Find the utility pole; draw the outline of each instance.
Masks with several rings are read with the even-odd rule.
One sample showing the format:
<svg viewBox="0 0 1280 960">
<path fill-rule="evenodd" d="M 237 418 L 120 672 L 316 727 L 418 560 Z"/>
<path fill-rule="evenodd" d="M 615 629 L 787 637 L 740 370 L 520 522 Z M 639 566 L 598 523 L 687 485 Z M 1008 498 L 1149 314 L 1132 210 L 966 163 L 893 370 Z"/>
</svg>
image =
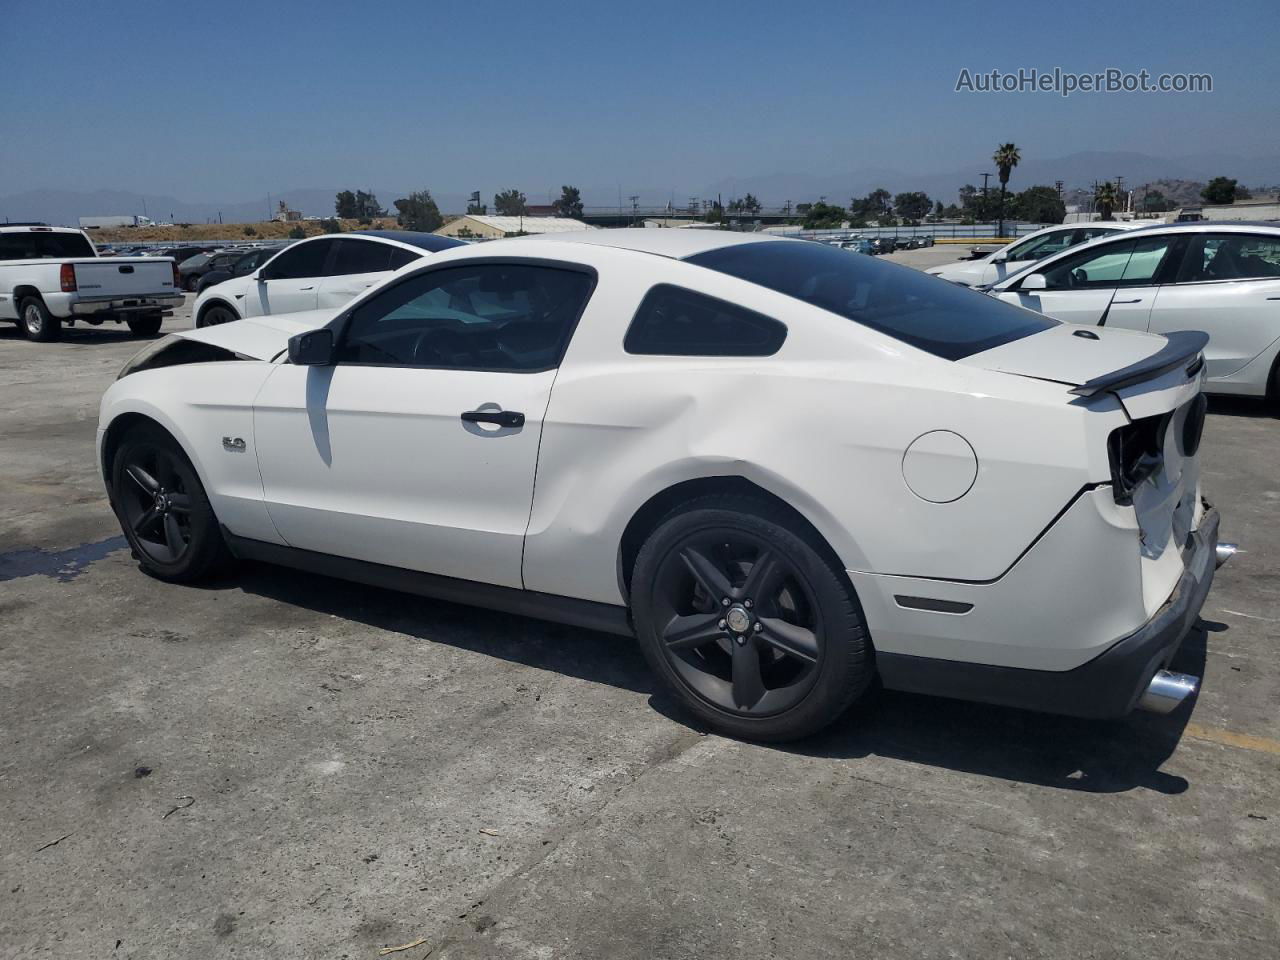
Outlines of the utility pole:
<svg viewBox="0 0 1280 960">
<path fill-rule="evenodd" d="M 1116 188 L 1117 200 L 1119 200 L 1122 208 L 1122 212 L 1126 212 L 1128 204 L 1124 197 L 1123 189 L 1122 186 L 1124 178 L 1123 176 L 1117 176 L 1116 181 Z"/>
<path fill-rule="evenodd" d="M 638 195 L 633 195 L 629 197 L 632 208 L 632 212 L 631 225 L 634 226 L 638 215 Z"/>
<path fill-rule="evenodd" d="M 989 215 L 988 192 L 988 184 L 989 178 L 993 175 L 990 173 L 983 173 L 979 175 L 983 178 L 982 195 L 983 198 L 982 211 L 984 218 Z"/>
<path fill-rule="evenodd" d="M 1055 181 L 1055 185 L 1058 196 L 1061 201 L 1063 195 L 1064 181 L 1060 179 Z"/>
</svg>

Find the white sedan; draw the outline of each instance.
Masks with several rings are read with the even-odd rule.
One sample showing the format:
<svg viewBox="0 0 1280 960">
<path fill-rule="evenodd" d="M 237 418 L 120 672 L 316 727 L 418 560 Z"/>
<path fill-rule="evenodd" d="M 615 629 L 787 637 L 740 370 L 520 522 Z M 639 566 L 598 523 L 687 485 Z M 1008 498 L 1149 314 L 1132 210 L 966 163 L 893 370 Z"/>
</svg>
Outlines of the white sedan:
<svg viewBox="0 0 1280 960">
<path fill-rule="evenodd" d="M 248 317 L 340 307 L 401 268 L 437 252 L 464 245 L 455 239 L 414 231 L 371 230 L 315 237 L 291 244 L 247 276 L 234 277 L 203 290 L 191 308 L 195 327 L 213 326 Z"/>
<path fill-rule="evenodd" d="M 925 272 L 959 284 L 975 287 L 996 283 L 1038 261 L 1069 248 L 1100 237 L 1135 228 L 1139 223 L 1115 221 L 1053 226 L 1034 232 L 995 251 L 980 258 L 958 261 L 929 268 Z"/>
<path fill-rule="evenodd" d="M 1280 402 L 1280 226 L 1269 224 L 1196 222 L 1144 228 L 1140 232 L 1102 239 L 1037 263 L 991 288 L 994 296 L 1071 323 L 1163 333 L 1194 328 L 1210 335 L 1205 354 L 1208 392 L 1263 397 Z"/>
<path fill-rule="evenodd" d="M 511 239 L 442 252 L 380 284 L 341 310 L 265 317 L 175 334 L 134 357 L 102 399 L 97 451 L 111 502 L 143 569 L 162 580 L 194 582 L 235 556 L 636 636 L 655 671 L 701 720 L 736 735 L 770 740 L 800 737 L 834 720 L 872 684 L 1095 717 L 1176 706 L 1197 681 L 1165 670 L 1205 599 L 1219 554 L 1217 513 L 1200 499 L 1202 334 L 1077 329 L 904 267 L 810 242 L 717 232 L 618 230 Z"/>
</svg>

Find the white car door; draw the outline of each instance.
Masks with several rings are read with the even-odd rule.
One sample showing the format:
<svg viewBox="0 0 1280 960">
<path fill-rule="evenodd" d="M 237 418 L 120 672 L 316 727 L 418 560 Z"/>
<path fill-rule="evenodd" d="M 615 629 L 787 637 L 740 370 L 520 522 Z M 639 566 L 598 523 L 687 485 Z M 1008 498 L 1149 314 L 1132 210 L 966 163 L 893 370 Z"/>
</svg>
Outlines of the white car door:
<svg viewBox="0 0 1280 960">
<path fill-rule="evenodd" d="M 344 237 L 336 241 L 337 251 L 328 268 L 328 275 L 320 283 L 318 293 L 318 308 L 341 308 L 401 267 L 421 257 L 403 248 L 374 240 Z"/>
<path fill-rule="evenodd" d="M 323 279 L 336 242 L 333 238 L 323 237 L 297 243 L 287 248 L 269 261 L 257 272 L 246 279 L 247 288 L 239 305 L 244 317 L 298 312 L 317 309 L 318 286 Z"/>
<path fill-rule="evenodd" d="M 382 290 L 355 307 L 335 347 L 334 363 L 326 366 L 278 366 L 255 402 L 255 437 L 268 511 L 281 536 L 294 547 L 425 572 L 512 587 L 522 587 L 521 556 L 532 503 L 534 476 L 543 420 L 559 361 L 593 287 L 593 276 L 576 268 L 506 263 L 469 263 L 418 274 Z"/>
<path fill-rule="evenodd" d="M 1113 241 L 1052 258 L 999 293 L 999 298 L 1037 311 L 1065 322 L 1090 325 L 1105 324 L 1145 330 L 1156 290 L 1157 274 L 1167 257 L 1170 242 L 1168 237 L 1146 238 L 1125 237 Z M 1044 289 L 1025 289 L 1028 276 L 1044 277 Z"/>
<path fill-rule="evenodd" d="M 1202 330 L 1211 336 L 1205 351 L 1206 373 L 1210 379 L 1229 376 L 1239 371 L 1280 337 L 1280 237 L 1234 233 L 1191 235 L 1174 282 L 1161 288 L 1151 318 L 1151 332 L 1162 333 L 1188 329 Z M 1266 391 L 1269 370 L 1260 370 L 1259 392 Z"/>
</svg>

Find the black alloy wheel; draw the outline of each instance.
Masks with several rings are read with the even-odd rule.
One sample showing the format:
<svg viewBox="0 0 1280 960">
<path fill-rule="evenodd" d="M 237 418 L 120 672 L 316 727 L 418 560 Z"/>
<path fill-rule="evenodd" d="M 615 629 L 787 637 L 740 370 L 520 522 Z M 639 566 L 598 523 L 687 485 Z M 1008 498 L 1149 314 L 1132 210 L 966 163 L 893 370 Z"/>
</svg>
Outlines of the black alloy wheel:
<svg viewBox="0 0 1280 960">
<path fill-rule="evenodd" d="M 686 539 L 663 559 L 654 592 L 654 616 L 662 626 L 662 650 L 669 663 L 689 687 L 721 709 L 745 716 L 770 716 L 796 705 L 814 685 L 823 651 L 821 615 L 813 592 L 780 552 L 761 539 L 738 530 L 710 528 Z"/>
<path fill-rule="evenodd" d="M 663 521 L 640 550 L 632 580 L 632 602 L 638 635 L 649 662 L 694 712 L 724 732 L 752 739 L 785 740 L 806 735 L 833 721 L 866 689 L 875 670 L 860 608 L 842 569 L 820 538 L 772 504 L 734 496 L 714 496 L 697 501 Z"/>
<path fill-rule="evenodd" d="M 140 445 L 133 446 L 128 462 L 123 465 L 122 476 L 127 481 L 117 493 L 120 512 L 138 544 L 148 557 L 160 563 L 171 564 L 178 562 L 191 546 L 191 497 L 172 453 L 157 445 Z"/>
<path fill-rule="evenodd" d="M 156 426 L 134 429 L 121 443 L 112 462 L 111 502 L 126 536 L 144 570 L 161 579 L 185 583 L 202 578 L 227 560 L 229 556 L 207 495 L 189 460 L 175 441 Z"/>
</svg>

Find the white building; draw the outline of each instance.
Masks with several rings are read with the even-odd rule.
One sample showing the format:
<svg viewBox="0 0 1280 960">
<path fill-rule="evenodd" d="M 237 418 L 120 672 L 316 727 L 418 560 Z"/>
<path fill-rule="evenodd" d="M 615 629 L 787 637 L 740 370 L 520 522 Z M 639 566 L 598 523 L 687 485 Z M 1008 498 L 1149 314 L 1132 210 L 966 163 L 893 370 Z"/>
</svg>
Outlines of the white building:
<svg viewBox="0 0 1280 960">
<path fill-rule="evenodd" d="M 454 237 L 471 237 L 483 239 L 493 239 L 522 234 L 540 234 L 594 229 L 598 229 L 576 219 L 551 217 L 481 215 L 468 215 L 456 219 L 433 232 L 438 235 Z"/>
</svg>

